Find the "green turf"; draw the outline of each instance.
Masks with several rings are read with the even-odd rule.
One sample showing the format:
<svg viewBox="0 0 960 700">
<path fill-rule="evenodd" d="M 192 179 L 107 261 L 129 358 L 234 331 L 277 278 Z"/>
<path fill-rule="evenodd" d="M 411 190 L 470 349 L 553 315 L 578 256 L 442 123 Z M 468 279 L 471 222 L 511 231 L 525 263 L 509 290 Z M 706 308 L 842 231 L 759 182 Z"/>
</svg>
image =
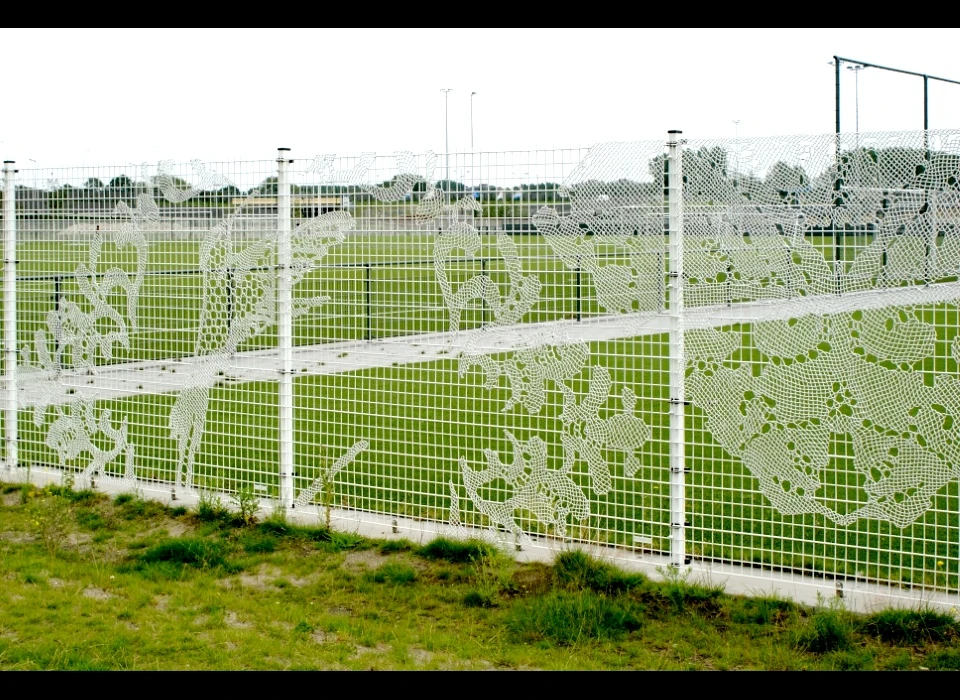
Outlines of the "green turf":
<svg viewBox="0 0 960 700">
<path fill-rule="evenodd" d="M 331 301 L 297 320 L 294 329 L 295 345 L 448 331 L 449 318 L 434 269 L 432 234 L 406 234 L 390 236 L 356 235 L 332 248 L 319 267 L 311 272 L 294 288 L 294 301 L 325 295 Z M 194 355 L 204 298 L 199 263 L 200 247 L 197 241 L 150 242 L 146 276 L 139 296 L 138 329 L 130 338 L 130 348 L 114 347 L 111 358 L 98 357 L 98 364 L 181 357 Z M 89 263 L 87 245 L 28 240 L 18 245 L 18 344 L 31 343 L 37 330 L 45 327 L 49 312 L 73 302 L 86 312 L 91 305 L 81 292 L 76 277 L 77 265 Z M 523 323 L 590 317 L 602 314 L 590 273 L 568 269 L 539 235 L 512 235 L 525 273 L 535 273 L 541 284 L 540 302 L 523 317 Z M 496 248 L 496 236 L 483 236 L 481 249 L 470 258 L 455 250 L 455 261 L 447 265 L 453 287 L 478 274 L 488 275 L 506 291 L 507 274 L 503 258 Z M 133 276 L 137 260 L 132 248 L 119 249 L 105 242 L 98 263 L 99 273 L 116 266 Z M 461 329 L 475 328 L 492 319 L 478 299 L 462 316 Z M 223 318 L 235 318 L 244 281 L 238 273 L 221 314 Z M 276 327 L 270 327 L 243 345 L 240 350 L 276 347 Z M 624 264 L 623 251 L 599 242 L 596 249 L 605 264 Z M 847 261 L 871 241 L 867 238 L 843 237 L 841 249 Z M 830 235 L 809 238 L 829 263 L 834 258 L 835 242 Z M 125 296 L 117 291 L 107 298 L 115 308 L 125 308 Z"/>
<path fill-rule="evenodd" d="M 327 295 L 331 301 L 295 321 L 294 336 L 297 345 L 449 331 L 449 318 L 435 272 L 431 246 L 434 236 L 413 235 L 400 237 L 355 236 L 336 248 L 294 288 L 294 301 Z M 110 358 L 98 356 L 98 364 L 188 356 L 196 353 L 195 344 L 204 301 L 198 242 L 151 243 L 146 276 L 139 296 L 138 329 L 130 338 L 130 348 L 115 347 Z M 17 252 L 21 262 L 18 272 L 18 343 L 31 343 L 37 330 L 44 328 L 50 313 L 71 303 L 88 312 L 92 303 L 82 294 L 74 270 L 85 261 L 85 250 L 79 246 L 63 246 L 46 241 L 21 244 Z M 524 323 L 599 315 L 590 274 L 567 269 L 537 236 L 514 236 L 525 272 L 536 273 L 541 283 L 541 302 L 524 317 Z M 470 258 L 459 252 L 447 266 L 450 281 L 455 287 L 478 274 L 487 275 L 506 290 L 507 273 L 492 236 L 486 236 L 482 249 Z M 131 249 L 118 250 L 106 243 L 99 259 L 99 272 L 115 266 L 133 276 L 137 260 Z M 476 328 L 493 319 L 478 299 L 461 319 L 461 329 Z M 220 316 L 235 319 L 245 279 L 238 274 Z M 271 326 L 243 345 L 240 350 L 276 347 L 276 328 Z M 125 308 L 125 295 L 117 291 L 107 298 L 114 308 Z"/>
</svg>

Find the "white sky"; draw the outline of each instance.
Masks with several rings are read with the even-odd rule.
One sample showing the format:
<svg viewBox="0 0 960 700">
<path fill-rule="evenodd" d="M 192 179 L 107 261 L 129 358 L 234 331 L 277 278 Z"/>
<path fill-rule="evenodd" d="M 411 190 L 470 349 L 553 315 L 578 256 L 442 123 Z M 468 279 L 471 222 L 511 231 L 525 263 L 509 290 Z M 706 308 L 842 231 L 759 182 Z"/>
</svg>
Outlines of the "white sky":
<svg viewBox="0 0 960 700">
<path fill-rule="evenodd" d="M 202 159 L 207 162 L 274 158 L 276 146 L 290 146 L 294 158 L 312 158 L 315 154 L 444 150 L 444 88 L 454 89 L 449 95 L 449 150 L 470 151 L 470 96 L 472 91 L 475 148 L 483 151 L 588 146 L 601 141 L 661 139 L 668 129 L 683 129 L 685 138 L 732 137 L 739 118 L 739 137 L 829 133 L 834 129 L 834 70 L 828 63 L 834 55 L 960 80 L 956 29 L 682 30 L 26 30 L 0 29 L 8 65 L 2 82 L 6 99 L 0 132 L 0 155 L 24 168 Z M 922 79 L 869 69 L 859 75 L 859 128 L 861 132 L 922 128 Z M 960 86 L 930 82 L 930 128 L 960 127 Z M 843 130 L 854 132 L 854 73 L 843 70 Z"/>
</svg>

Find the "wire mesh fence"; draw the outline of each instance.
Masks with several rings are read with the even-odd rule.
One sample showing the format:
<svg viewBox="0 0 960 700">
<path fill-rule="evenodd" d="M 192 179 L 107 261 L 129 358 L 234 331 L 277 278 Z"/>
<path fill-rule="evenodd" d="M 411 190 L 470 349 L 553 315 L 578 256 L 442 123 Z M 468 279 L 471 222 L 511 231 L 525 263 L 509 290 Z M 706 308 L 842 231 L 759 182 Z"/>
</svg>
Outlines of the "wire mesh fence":
<svg viewBox="0 0 960 700">
<path fill-rule="evenodd" d="M 347 510 L 428 521 L 536 546 L 550 540 L 597 544 L 684 566 L 692 560 L 732 563 L 762 578 L 794 573 L 883 584 L 900 596 L 931 590 L 957 595 L 960 557 L 958 314 L 960 131 L 708 141 L 616 143 L 563 151 L 296 158 L 282 149 L 275 161 L 163 164 L 5 173 L 4 228 L 8 252 L 4 282 L 5 368 L 6 469 L 10 478 L 50 469 L 85 479 L 165 484 L 182 493 L 250 491 L 282 508 Z"/>
<path fill-rule="evenodd" d="M 690 449 L 714 457 L 695 461 L 690 506 L 693 521 L 690 546 L 704 556 L 866 580 L 957 588 L 957 458 L 952 425 L 957 392 L 956 252 L 958 140 L 955 133 L 922 133 L 755 140 L 727 149 L 722 142 L 689 143 L 685 156 L 688 248 L 688 292 L 699 289 L 703 305 L 726 303 L 725 324 L 690 332 L 687 388 L 692 407 Z M 732 156 L 734 177 L 715 177 Z"/>
</svg>

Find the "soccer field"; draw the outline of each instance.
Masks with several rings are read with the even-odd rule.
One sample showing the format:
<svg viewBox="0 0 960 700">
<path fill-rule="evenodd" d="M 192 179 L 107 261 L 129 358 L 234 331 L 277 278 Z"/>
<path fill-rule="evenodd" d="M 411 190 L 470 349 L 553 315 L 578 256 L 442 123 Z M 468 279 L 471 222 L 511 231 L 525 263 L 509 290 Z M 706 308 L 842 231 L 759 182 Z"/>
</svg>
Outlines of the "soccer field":
<svg viewBox="0 0 960 700">
<path fill-rule="evenodd" d="M 294 342 L 298 345 L 442 332 L 449 329 L 449 317 L 436 275 L 432 234 L 354 235 L 329 250 L 322 263 L 309 271 L 294 290 L 295 300 L 325 295 L 330 300 L 295 323 Z M 143 285 L 139 292 L 139 328 L 129 347 L 117 349 L 108 361 L 116 362 L 183 357 L 195 354 L 204 289 L 200 258 L 200 240 L 151 241 Z M 21 344 L 30 342 L 51 311 L 70 301 L 85 312 L 91 305 L 79 287 L 77 268 L 88 262 L 88 244 L 47 241 L 21 242 L 18 248 L 18 335 Z M 597 303 L 595 283 L 589 270 L 570 270 L 538 235 L 512 235 L 524 271 L 537 275 L 542 289 L 537 304 L 523 316 L 521 323 L 596 317 L 604 312 Z M 507 265 L 497 249 L 496 235 L 486 235 L 474 255 L 459 255 L 446 264 L 451 283 L 456 286 L 478 274 L 488 275 L 500 288 L 507 284 Z M 848 261 L 872 240 L 867 236 L 851 237 L 812 236 L 807 239 L 830 263 L 838 249 Z M 137 271 L 136 251 L 104 245 L 99 258 L 100 281 L 108 268 L 115 267 L 131 275 Z M 461 329 L 477 328 L 493 320 L 479 299 L 461 316 Z M 599 242 L 595 246 L 601 265 L 620 265 L 629 262 L 621 248 Z M 276 328 L 267 328 L 241 347 L 245 350 L 276 347 Z M 732 275 L 728 283 L 730 301 L 737 301 L 737 281 Z M 122 291 L 106 298 L 111 305 L 125 304 Z M 234 286 L 242 285 L 241 271 L 237 269 Z M 651 277 L 650 284 L 663 286 L 663 279 Z M 226 315 L 238 312 L 227 308 Z"/>
</svg>

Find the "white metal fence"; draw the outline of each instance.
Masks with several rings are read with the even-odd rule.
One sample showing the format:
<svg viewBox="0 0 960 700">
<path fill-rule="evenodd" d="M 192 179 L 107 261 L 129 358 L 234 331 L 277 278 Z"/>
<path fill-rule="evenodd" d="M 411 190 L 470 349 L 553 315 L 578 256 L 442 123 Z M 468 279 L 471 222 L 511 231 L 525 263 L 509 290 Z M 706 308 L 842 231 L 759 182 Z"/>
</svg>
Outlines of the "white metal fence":
<svg viewBox="0 0 960 700">
<path fill-rule="evenodd" d="M 275 507 L 311 512 L 332 509 L 369 519 L 429 522 L 465 532 L 484 530 L 528 548 L 573 541 L 602 546 L 628 557 L 680 567 L 706 563 L 731 566 L 760 580 L 808 575 L 823 585 L 878 586 L 891 596 L 960 594 L 960 347 L 957 300 L 960 295 L 960 131 L 690 142 L 679 138 L 564 151 L 295 158 L 283 148 L 275 161 L 26 170 L 4 165 L 4 382 L 5 478 L 31 479 L 69 473 L 77 482 L 163 489 L 175 497 L 250 489 Z"/>
</svg>

